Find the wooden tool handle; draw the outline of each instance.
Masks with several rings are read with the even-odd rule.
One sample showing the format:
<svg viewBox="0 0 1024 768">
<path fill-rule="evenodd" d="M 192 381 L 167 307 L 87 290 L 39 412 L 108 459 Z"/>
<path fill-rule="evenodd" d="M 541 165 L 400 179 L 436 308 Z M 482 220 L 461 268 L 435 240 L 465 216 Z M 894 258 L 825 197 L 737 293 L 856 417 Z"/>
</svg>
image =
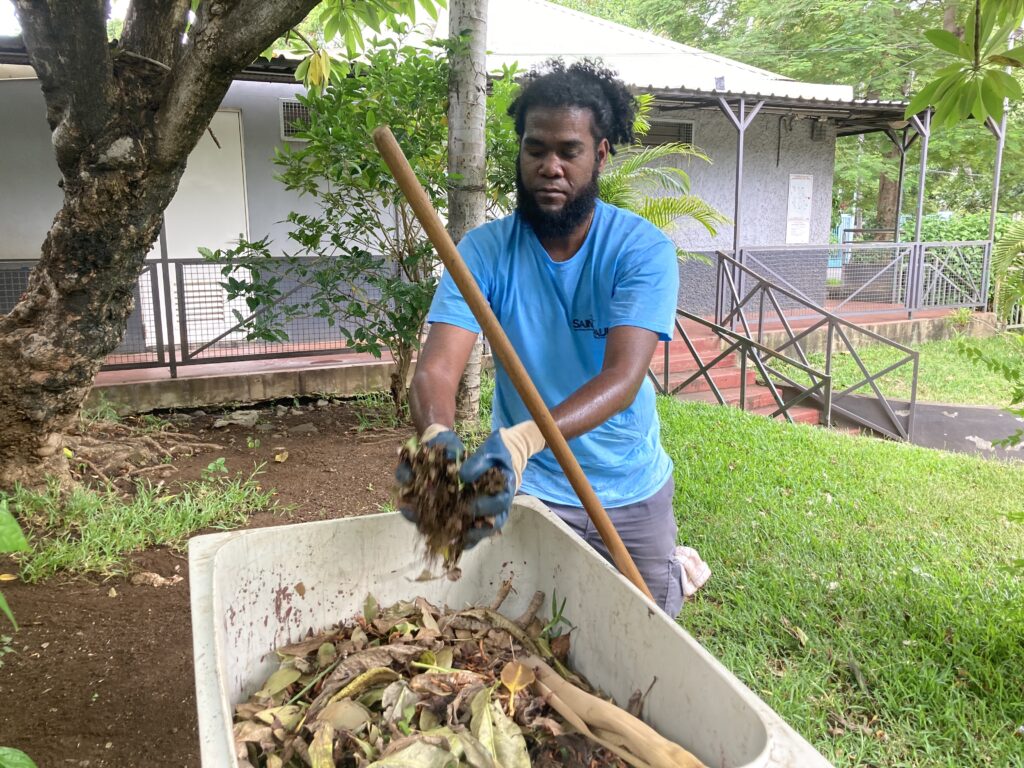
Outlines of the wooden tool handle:
<svg viewBox="0 0 1024 768">
<path fill-rule="evenodd" d="M 436 212 L 388 126 L 382 124 L 373 131 L 374 142 L 445 266 L 451 275 L 516 389 L 551 449 L 610 553 L 617 568 L 653 602 L 652 596 L 608 516 L 515 351 Z"/>
</svg>

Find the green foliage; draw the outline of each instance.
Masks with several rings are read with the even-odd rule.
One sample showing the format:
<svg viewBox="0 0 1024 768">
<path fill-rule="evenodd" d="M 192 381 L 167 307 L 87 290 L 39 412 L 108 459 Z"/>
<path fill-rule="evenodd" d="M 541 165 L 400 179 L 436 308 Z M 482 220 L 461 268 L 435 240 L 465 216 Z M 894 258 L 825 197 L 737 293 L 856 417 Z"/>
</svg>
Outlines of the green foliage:
<svg viewBox="0 0 1024 768">
<path fill-rule="evenodd" d="M 1024 303 L 1024 220 L 1018 220 L 1008 225 L 1002 235 L 997 238 L 993 250 L 991 268 L 995 294 L 995 302 L 996 310 L 1002 320 L 1007 320 L 1015 306 Z"/>
<path fill-rule="evenodd" d="M 932 124 L 936 126 L 950 125 L 971 117 L 982 123 L 990 116 L 997 124 L 1004 115 L 1004 98 L 1019 101 L 1024 94 L 1016 79 L 1003 70 L 1007 67 L 1024 69 L 1024 47 L 1011 47 L 1010 38 L 1024 19 L 1024 10 L 1020 3 L 1001 0 L 975 0 L 968 7 L 962 39 L 946 29 L 931 29 L 925 32 L 926 39 L 953 61 L 934 73 L 934 77 L 917 92 L 905 112 L 908 117 L 934 106 Z"/>
<path fill-rule="evenodd" d="M 365 392 L 355 394 L 349 402 L 352 412 L 356 418 L 358 431 L 401 428 L 409 423 L 409 415 L 407 405 L 397 414 L 391 396 L 381 392 Z"/>
<path fill-rule="evenodd" d="M 164 545 L 180 548 L 194 532 L 211 527 L 225 529 L 245 523 L 249 514 L 272 506 L 272 494 L 260 488 L 254 474 L 246 479 L 208 475 L 201 481 L 185 484 L 172 493 L 166 487 L 143 482 L 138 484 L 135 494 L 127 500 L 113 488 L 100 491 L 78 486 L 66 494 L 54 483 L 41 493 L 17 487 L 13 494 L 0 496 L 0 504 L 15 511 L 29 532 L 28 550 L 16 556 L 24 581 L 35 582 L 58 573 L 111 575 L 125 572 L 127 554 L 153 546 Z"/>
<path fill-rule="evenodd" d="M 974 363 L 982 365 L 994 374 L 1002 378 L 1011 389 L 1009 410 L 1018 416 L 1024 417 L 1024 334 L 1009 334 L 1003 334 L 1012 348 L 1010 356 L 993 354 L 974 340 L 961 339 L 961 351 L 966 358 Z M 1017 430 L 1007 438 L 994 442 L 999 445 L 1012 446 L 1024 442 L 1024 428 Z"/>
<path fill-rule="evenodd" d="M 313 91 L 299 98 L 310 110 L 310 123 L 300 135 L 306 144 L 279 151 L 276 160 L 285 186 L 315 200 L 316 214 L 289 213 L 289 249 L 279 258 L 268 238 L 241 242 L 234 248 L 203 252 L 206 257 L 223 264 L 224 286 L 229 299 L 243 298 L 249 314 L 234 313 L 250 339 L 287 341 L 289 321 L 314 316 L 337 328 L 351 349 L 379 357 L 387 350 L 396 364 L 391 389 L 396 418 L 402 419 L 407 395 L 406 379 L 437 282 L 438 257 L 372 141 L 371 131 L 381 124 L 389 125 L 435 208 L 443 216 L 447 208 L 447 109 L 449 65 L 444 46 L 435 41 L 420 49 L 407 45 L 398 37 L 371 39 L 364 55 L 347 60 L 349 77 L 335 78 L 323 92 Z M 507 67 L 496 82 L 489 106 L 487 140 L 489 151 L 488 175 L 492 209 L 508 206 L 514 186 L 516 141 L 512 120 L 504 113 L 516 90 L 514 67 Z M 399 34 L 409 29 L 395 24 Z"/>
<path fill-rule="evenodd" d="M 516 171 L 516 159 L 520 147 L 513 120 L 506 112 L 518 93 L 519 86 L 515 79 L 521 72 L 517 65 L 503 65 L 502 69 L 491 81 L 491 92 L 487 98 L 487 165 L 486 174 L 489 212 L 493 215 L 501 215 L 513 208 Z"/>
<path fill-rule="evenodd" d="M 947 319 L 947 324 L 958 333 L 965 331 L 971 324 L 973 316 L 973 311 L 967 307 L 960 307 L 952 312 Z"/>
<path fill-rule="evenodd" d="M 936 215 L 924 215 L 921 224 L 921 242 L 947 242 L 986 241 L 988 237 L 989 220 L 990 216 L 986 210 L 975 213 L 954 215 L 947 218 Z M 996 214 L 996 235 L 997 239 L 1010 223 L 1010 216 L 1003 214 Z M 904 240 L 913 240 L 914 232 L 914 221 L 908 220 L 903 223 L 902 236 Z"/>
<path fill-rule="evenodd" d="M 28 545 L 19 525 L 13 515 L 5 498 L 0 497 L 0 554 L 13 553 L 26 550 Z M 7 602 L 2 593 L 0 593 L 0 611 L 17 630 L 17 624 Z"/>
<path fill-rule="evenodd" d="M 406 401 L 405 381 L 436 284 L 436 254 L 372 142 L 371 130 L 382 123 L 390 126 L 436 209 L 445 212 L 447 189 L 447 140 L 446 117 L 448 65 L 441 48 L 413 49 L 394 39 L 374 39 L 363 58 L 349 60 L 351 76 L 337 79 L 322 94 L 312 92 L 301 98 L 310 111 L 310 123 L 302 135 L 306 144 L 280 151 L 275 161 L 282 169 L 280 180 L 289 188 L 314 199 L 318 210 L 315 215 L 289 213 L 290 243 L 295 249 L 276 259 L 267 240 L 240 242 L 236 248 L 207 254 L 224 264 L 225 287 L 230 298 L 244 297 L 251 314 L 248 318 L 236 313 L 250 337 L 281 341 L 287 337 L 287 322 L 296 317 L 319 317 L 336 327 L 354 350 L 380 356 L 386 348 L 397 364 L 393 393 L 397 409 Z M 307 288 L 303 298 L 287 295 L 296 280 Z"/>
<path fill-rule="evenodd" d="M 17 749 L 6 747 L 0 747 L 0 768 L 37 768 L 36 764 L 22 751 Z"/>
<path fill-rule="evenodd" d="M 303 57 L 294 77 L 312 91 L 322 92 L 329 83 L 336 83 L 348 75 L 351 64 L 366 44 L 364 32 L 369 31 L 377 34 L 400 30 L 405 24 L 405 19 L 414 18 L 418 6 L 436 20 L 438 8 L 446 6 L 446 0 L 324 0 L 302 24 L 291 30 L 263 53 L 263 57 L 271 59 L 279 49 Z M 347 55 L 337 58 L 332 52 L 339 42 L 343 44 Z"/>
<path fill-rule="evenodd" d="M 631 146 L 618 148 L 616 154 L 610 157 L 598 179 L 600 199 L 608 203 L 632 211 L 664 231 L 668 231 L 682 220 L 693 219 L 714 236 L 717 226 L 729 220 L 698 196 L 690 193 L 690 179 L 685 170 L 670 163 L 695 159 L 711 162 L 705 154 L 689 144 L 674 142 L 644 147 L 639 140 L 651 128 L 648 118 L 654 99 L 648 94 L 640 94 L 637 99 L 638 107 L 634 129 L 637 135 L 637 143 Z M 690 258 L 691 254 L 677 247 L 677 254 L 680 259 Z"/>
<path fill-rule="evenodd" d="M 79 413 L 79 419 L 82 424 L 87 427 L 98 423 L 107 422 L 119 423 L 121 419 L 119 414 L 114 404 L 110 402 L 102 392 L 99 392 L 98 401 L 95 405 L 88 407 L 83 406 Z"/>
<path fill-rule="evenodd" d="M 846 436 L 815 427 L 780 423 L 733 409 L 659 399 L 663 443 L 673 459 L 681 540 L 699 551 L 714 575 L 688 604 L 681 619 L 689 632 L 836 766 L 885 766 L 889 768 L 956 768 L 1018 764 L 1022 746 L 1014 732 L 1021 719 L 1020 649 L 1024 640 L 1024 607 L 1020 601 L 1021 575 L 1006 568 L 1024 549 L 1024 529 L 1005 522 L 1022 514 L 1023 465 L 931 450 L 881 440 Z"/>
</svg>

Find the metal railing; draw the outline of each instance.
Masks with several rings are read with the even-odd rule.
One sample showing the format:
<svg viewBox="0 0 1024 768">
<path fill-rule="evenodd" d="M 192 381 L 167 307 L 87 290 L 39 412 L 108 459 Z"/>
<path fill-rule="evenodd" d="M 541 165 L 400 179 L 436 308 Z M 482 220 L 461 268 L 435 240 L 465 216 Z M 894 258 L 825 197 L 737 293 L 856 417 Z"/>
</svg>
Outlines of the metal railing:
<svg viewBox="0 0 1024 768">
<path fill-rule="evenodd" d="M 912 432 L 918 373 L 918 352 L 857 325 L 809 301 L 799 293 L 777 284 L 724 253 L 718 253 L 719 302 L 716 333 L 727 341 L 737 335 L 736 326 L 742 328 L 742 335 L 757 343 L 756 350 L 767 346 L 777 358 L 789 349 L 801 365 L 796 367 L 786 360 L 789 369 L 779 369 L 760 362 L 759 369 L 766 384 L 772 386 L 771 374 L 779 378 L 778 386 L 796 389 L 829 410 L 829 418 L 836 414 L 894 439 L 908 440 Z M 879 386 L 880 379 L 904 367 L 911 366 L 909 397 L 905 402 L 886 395 Z M 880 370 L 871 372 L 853 340 L 859 336 L 867 338 L 869 344 L 883 346 L 896 356 L 894 362 L 887 359 Z M 833 362 L 837 353 L 851 356 L 861 377 L 840 391 L 835 391 Z M 805 373 L 811 368 L 808 351 L 813 343 L 824 351 L 824 368 L 805 385 L 793 378 L 792 371 Z M 831 385 L 828 397 L 819 392 L 821 377 L 827 377 Z M 770 344 L 764 343 L 769 334 L 779 341 Z"/>
<path fill-rule="evenodd" d="M 1007 330 L 1020 331 L 1024 331 L 1024 303 L 1018 303 L 1010 311 L 1006 328 Z"/>
<path fill-rule="evenodd" d="M 909 314 L 924 310 L 966 307 L 985 309 L 988 299 L 990 244 L 987 240 L 943 243 L 860 243 L 751 247 L 740 249 L 739 262 L 801 298 L 804 302 L 788 301 L 784 305 L 790 317 L 814 314 L 805 303 L 824 308 L 836 315 L 847 317 L 891 311 L 903 311 Z M 735 276 L 742 283 L 742 274 Z"/>
<path fill-rule="evenodd" d="M 307 356 L 344 354 L 350 352 L 342 328 L 354 329 L 355 323 L 321 317 L 295 317 L 282 321 L 287 340 L 271 341 L 249 338 L 247 330 L 252 319 L 273 310 L 261 307 L 251 312 L 243 299 L 229 300 L 223 285 L 222 265 L 201 258 L 173 259 L 162 258 L 145 262 L 134 290 L 134 308 L 128 319 L 125 335 L 118 347 L 107 357 L 102 370 L 116 370 L 165 367 L 174 379 L 180 367 L 190 365 Z M 10 311 L 27 288 L 29 273 L 38 260 L 0 262 L 0 315 Z M 315 289 L 311 279 L 285 278 L 280 284 L 282 293 L 277 304 L 303 302 Z M 368 300 L 373 300 L 372 291 L 366 291 Z"/>
<path fill-rule="evenodd" d="M 748 360 L 763 378 L 777 408 L 768 415 L 773 418 L 781 415 L 792 424 L 793 420 L 790 410 L 816 395 L 822 404 L 820 422 L 828 427 L 831 423 L 831 377 L 795 359 L 791 358 L 754 341 L 746 336 L 717 325 L 703 318 L 680 309 L 677 313 L 675 327 L 699 367 L 689 377 L 672 387 L 670 383 L 670 341 L 663 342 L 664 361 L 660 377 L 650 368 L 647 373 L 659 394 L 674 396 L 702 377 L 720 405 L 726 405 L 726 400 L 712 375 L 712 370 L 735 353 L 739 352 L 739 392 L 738 407 L 745 411 L 747 403 Z M 679 322 L 680 317 L 712 330 L 724 340 L 724 346 L 706 363 L 683 324 Z M 813 382 L 810 387 L 800 387 L 796 394 L 786 399 L 769 374 L 793 384 L 792 380 L 766 363 L 766 359 L 775 359 L 806 374 Z"/>
</svg>

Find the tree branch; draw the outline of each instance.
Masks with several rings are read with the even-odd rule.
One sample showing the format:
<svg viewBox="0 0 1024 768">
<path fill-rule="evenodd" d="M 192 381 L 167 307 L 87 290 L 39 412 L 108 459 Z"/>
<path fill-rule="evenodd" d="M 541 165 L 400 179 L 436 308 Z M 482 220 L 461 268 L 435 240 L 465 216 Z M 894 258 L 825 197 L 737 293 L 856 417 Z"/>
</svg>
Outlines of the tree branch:
<svg viewBox="0 0 1024 768">
<path fill-rule="evenodd" d="M 55 0 L 45 3 L 28 0 L 16 0 L 16 10 L 30 60 L 40 80 L 47 106 L 47 118 L 52 132 L 57 161 L 62 171 L 70 170 L 81 151 L 95 140 L 107 122 L 109 111 L 108 96 L 113 82 L 112 67 L 106 39 L 106 3 L 101 0 Z"/>
<path fill-rule="evenodd" d="M 121 49 L 159 62 L 169 68 L 174 64 L 183 47 L 183 38 L 187 24 L 187 17 L 190 6 L 189 0 L 132 0 L 127 11 L 119 45 Z"/>
<path fill-rule="evenodd" d="M 234 75 L 248 65 L 280 35 L 303 20 L 318 0 L 280 0 L 273 2 L 258 0 L 244 0 L 235 4 L 214 0 L 200 5 L 198 15 L 181 55 L 175 63 L 167 96 L 157 115 L 158 134 L 157 163 L 172 165 L 191 150 L 219 105 Z"/>
</svg>

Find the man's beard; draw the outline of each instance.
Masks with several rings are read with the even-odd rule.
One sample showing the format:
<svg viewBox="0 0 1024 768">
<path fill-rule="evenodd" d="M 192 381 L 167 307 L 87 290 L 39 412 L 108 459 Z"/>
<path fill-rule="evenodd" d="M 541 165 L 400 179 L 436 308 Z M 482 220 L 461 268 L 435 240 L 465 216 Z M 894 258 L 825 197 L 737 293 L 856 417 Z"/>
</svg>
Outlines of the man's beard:
<svg viewBox="0 0 1024 768">
<path fill-rule="evenodd" d="M 591 181 L 572 198 L 566 201 L 562 208 L 556 212 L 546 212 L 539 207 L 533 194 L 525 188 L 517 159 L 516 169 L 517 210 L 533 230 L 539 239 L 566 237 L 576 230 L 593 213 L 598 195 L 598 181 L 599 170 L 596 163 Z"/>
</svg>

